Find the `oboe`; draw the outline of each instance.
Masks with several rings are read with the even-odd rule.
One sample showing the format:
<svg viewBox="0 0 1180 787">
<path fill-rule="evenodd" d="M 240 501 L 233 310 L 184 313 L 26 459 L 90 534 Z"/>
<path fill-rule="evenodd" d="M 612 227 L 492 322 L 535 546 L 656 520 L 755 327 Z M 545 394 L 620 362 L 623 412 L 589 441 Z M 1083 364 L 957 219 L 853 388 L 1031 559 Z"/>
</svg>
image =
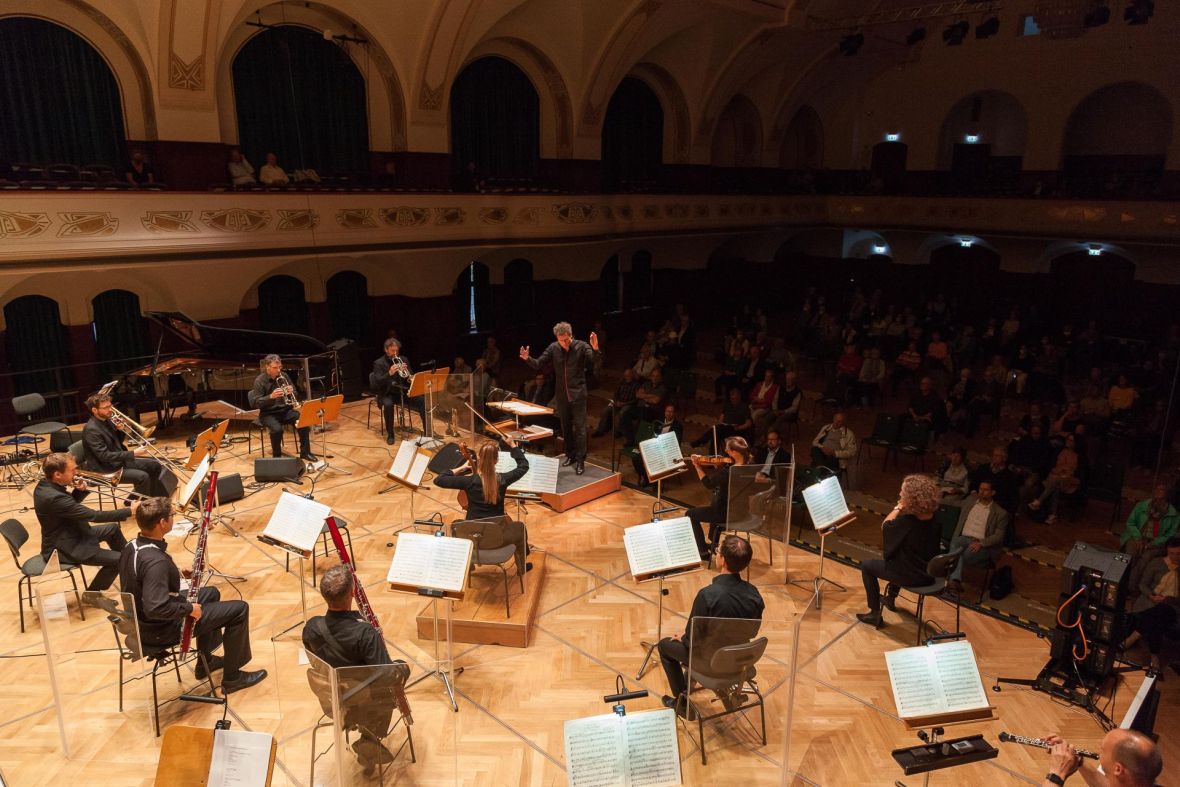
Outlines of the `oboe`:
<svg viewBox="0 0 1180 787">
<path fill-rule="evenodd" d="M 353 594 L 360 612 L 371 626 L 375 629 L 379 636 L 383 636 L 379 620 L 370 605 L 367 596 L 355 567 L 347 551 L 345 544 L 334 517 L 329 515 L 325 521 L 327 527 L 342 564 L 348 568 L 353 580 Z M 395 699 L 400 711 L 409 725 L 413 723 L 408 700 L 403 687 L 398 687 L 395 691 Z"/>
<path fill-rule="evenodd" d="M 1053 747 L 1043 739 L 1013 735 L 1006 732 L 999 732 L 999 739 L 1001 742 L 1018 743 L 1048 750 Z M 1076 749 L 1076 753 L 1083 758 L 1088 758 L 1098 760 L 1099 754 L 1088 750 Z"/>
<path fill-rule="evenodd" d="M 205 571 L 207 538 L 213 504 L 215 497 L 218 472 L 214 470 L 209 473 L 207 491 L 202 511 L 202 516 L 198 530 L 198 535 L 189 587 L 186 599 L 190 604 L 196 604 L 201 583 Z M 190 649 L 196 620 L 190 616 L 185 618 L 182 629 L 180 645 L 180 654 L 182 659 Z"/>
</svg>

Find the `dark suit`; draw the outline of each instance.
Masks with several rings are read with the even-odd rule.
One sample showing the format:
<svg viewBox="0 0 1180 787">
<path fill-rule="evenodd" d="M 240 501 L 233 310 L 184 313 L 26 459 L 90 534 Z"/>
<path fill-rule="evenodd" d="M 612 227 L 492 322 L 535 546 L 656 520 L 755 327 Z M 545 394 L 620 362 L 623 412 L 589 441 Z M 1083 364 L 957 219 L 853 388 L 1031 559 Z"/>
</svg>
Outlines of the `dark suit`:
<svg viewBox="0 0 1180 787">
<path fill-rule="evenodd" d="M 170 496 L 170 491 L 161 481 L 162 467 L 157 459 L 146 457 L 136 457 L 133 451 L 127 450 L 124 443 L 124 435 L 108 420 L 102 420 L 92 416 L 83 428 L 84 469 L 107 473 L 123 468 L 122 481 L 133 484 L 136 493 L 142 496 Z"/>
<path fill-rule="evenodd" d="M 395 373 L 391 375 L 389 371 L 395 360 L 384 354 L 375 360 L 369 378 L 370 391 L 374 394 L 382 410 L 387 435 L 392 437 L 394 433 L 393 422 L 393 405 L 400 400 L 413 408 L 421 415 L 424 435 L 427 416 L 425 408 L 426 404 L 425 396 L 410 397 L 406 396 L 412 377 L 412 371 L 407 378 Z M 410 366 L 408 358 L 398 355 L 396 359 L 402 361 L 409 372 Z"/>
<path fill-rule="evenodd" d="M 918 586 L 930 583 L 932 579 L 926 572 L 927 562 L 939 553 L 941 535 L 939 525 L 935 519 L 923 520 L 911 514 L 903 514 L 883 524 L 883 559 L 862 561 L 862 576 L 870 611 L 879 613 L 881 604 L 878 578 L 885 579 L 893 586 Z"/>
<path fill-rule="evenodd" d="M 56 548 L 63 562 L 100 566 L 100 570 L 88 586 L 88 590 L 100 591 L 109 588 L 118 574 L 119 553 L 127 543 L 118 523 L 129 518 L 131 514 L 130 508 L 122 508 L 106 511 L 96 511 L 81 504 L 88 492 L 81 490 L 67 491 L 65 487 L 43 478 L 34 489 L 34 507 L 42 532 L 41 556 L 48 559 Z M 94 527 L 90 522 L 109 523 Z M 99 542 L 107 542 L 108 549 L 103 549 Z"/>
<path fill-rule="evenodd" d="M 299 413 L 287 405 L 285 399 L 281 397 L 272 399 L 269 395 L 281 386 L 280 377 L 272 378 L 264 371 L 258 375 L 248 396 L 250 407 L 260 409 L 259 422 L 269 431 L 272 448 L 272 456 L 281 457 L 284 425 L 296 423 L 299 419 Z M 300 456 L 305 457 L 311 454 L 310 443 L 310 427 L 305 427 L 298 430 Z"/>
<path fill-rule="evenodd" d="M 525 361 L 534 369 L 539 369 L 549 363 L 554 369 L 556 410 L 561 423 L 567 458 L 577 461 L 584 461 L 586 453 L 586 439 L 587 369 L 591 368 L 599 353 L 585 341 L 573 339 L 568 351 L 563 349 L 558 342 L 552 342 L 538 358 L 529 358 Z"/>
</svg>

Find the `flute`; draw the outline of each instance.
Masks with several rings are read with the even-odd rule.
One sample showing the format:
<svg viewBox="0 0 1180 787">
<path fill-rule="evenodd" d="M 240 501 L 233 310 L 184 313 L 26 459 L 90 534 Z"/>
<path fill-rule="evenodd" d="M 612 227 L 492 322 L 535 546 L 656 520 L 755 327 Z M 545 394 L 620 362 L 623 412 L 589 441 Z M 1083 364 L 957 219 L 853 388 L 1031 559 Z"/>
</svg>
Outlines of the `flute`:
<svg viewBox="0 0 1180 787">
<path fill-rule="evenodd" d="M 1000 732 L 999 739 L 1002 742 L 1018 743 L 1048 750 L 1053 747 L 1043 739 L 1037 738 L 1032 738 L 1010 734 L 1006 732 Z M 1076 749 L 1076 753 L 1081 757 L 1099 760 L 1099 754 L 1088 750 Z"/>
</svg>

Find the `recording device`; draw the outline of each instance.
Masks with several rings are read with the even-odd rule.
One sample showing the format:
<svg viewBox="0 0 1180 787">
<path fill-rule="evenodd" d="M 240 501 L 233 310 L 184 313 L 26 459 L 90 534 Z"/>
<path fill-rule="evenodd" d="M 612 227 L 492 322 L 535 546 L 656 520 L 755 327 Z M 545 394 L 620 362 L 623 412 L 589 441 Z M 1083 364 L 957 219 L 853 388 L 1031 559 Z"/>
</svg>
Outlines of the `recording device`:
<svg viewBox="0 0 1180 787">
<path fill-rule="evenodd" d="M 998 756 L 998 750 L 985 740 L 981 734 L 935 743 L 929 742 L 929 735 L 920 735 L 926 743 L 921 745 L 892 750 L 891 755 L 906 775 L 919 774 L 994 758 Z"/>
</svg>

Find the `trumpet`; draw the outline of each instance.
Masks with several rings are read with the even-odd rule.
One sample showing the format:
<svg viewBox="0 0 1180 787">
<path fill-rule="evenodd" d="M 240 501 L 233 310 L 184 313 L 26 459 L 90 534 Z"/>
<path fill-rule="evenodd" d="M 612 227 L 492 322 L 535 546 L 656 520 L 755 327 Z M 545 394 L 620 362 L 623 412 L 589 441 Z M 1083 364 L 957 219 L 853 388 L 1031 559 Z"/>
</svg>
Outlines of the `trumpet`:
<svg viewBox="0 0 1180 787">
<path fill-rule="evenodd" d="M 301 408 L 302 404 L 296 395 L 294 387 L 290 380 L 280 371 L 277 381 L 281 383 L 280 388 L 283 392 L 283 399 L 285 404 L 289 407 L 297 410 Z"/>
<path fill-rule="evenodd" d="M 394 357 L 391 368 L 399 376 L 404 379 L 408 379 L 411 375 L 408 365 L 400 355 Z"/>
</svg>

